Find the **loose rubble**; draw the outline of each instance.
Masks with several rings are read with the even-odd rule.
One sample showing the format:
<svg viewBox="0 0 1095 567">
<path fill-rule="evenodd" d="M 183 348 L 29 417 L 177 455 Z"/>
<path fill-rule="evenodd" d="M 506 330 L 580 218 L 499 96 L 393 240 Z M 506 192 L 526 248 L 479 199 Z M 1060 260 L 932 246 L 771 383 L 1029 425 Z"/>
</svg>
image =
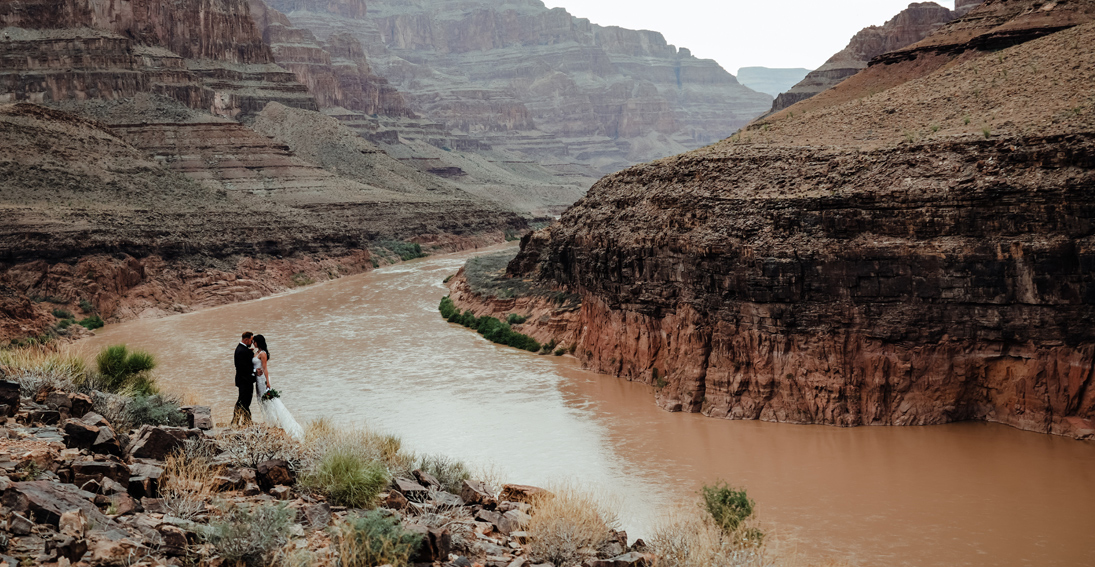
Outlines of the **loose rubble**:
<svg viewBox="0 0 1095 567">
<path fill-rule="evenodd" d="M 41 392 L 33 399 L 18 396 L 18 383 L 0 381 L 0 535 L 0 567 L 13 567 L 27 564 L 62 567 L 205 565 L 217 567 L 228 564 L 204 538 L 218 507 L 282 502 L 296 513 L 287 550 L 308 550 L 316 565 L 337 564 L 335 522 L 358 511 L 333 505 L 297 484 L 298 473 L 292 463 L 274 458 L 252 467 L 225 466 L 208 487 L 217 497 L 186 518 L 180 517 L 161 490 L 169 455 L 189 439 L 206 440 L 215 448 L 221 431 L 214 429 L 208 407 L 183 407 L 191 427 L 145 426 L 123 433 L 96 411 L 90 396 L 60 391 Z M 464 480 L 458 495 L 443 489 L 441 483 L 426 471 L 416 470 L 407 478 L 395 478 L 377 500 L 384 512 L 400 520 L 404 528 L 422 536 L 422 544 L 410 561 L 417 566 L 556 567 L 529 555 L 530 534 L 523 529 L 530 520 L 535 497 L 545 494 L 543 488 L 507 484 L 499 491 L 477 480 Z M 629 547 L 625 532 L 612 532 L 613 538 L 600 550 L 591 550 L 582 567 L 613 567 L 650 565 L 652 557 L 644 553 L 641 540 Z M 227 461 L 217 454 L 213 462 Z"/>
</svg>

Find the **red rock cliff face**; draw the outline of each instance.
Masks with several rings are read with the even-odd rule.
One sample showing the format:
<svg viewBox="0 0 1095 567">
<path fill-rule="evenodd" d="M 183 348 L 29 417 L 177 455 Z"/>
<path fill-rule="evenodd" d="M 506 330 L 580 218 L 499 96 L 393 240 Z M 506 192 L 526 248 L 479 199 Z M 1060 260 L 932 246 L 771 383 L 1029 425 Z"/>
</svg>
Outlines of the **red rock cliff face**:
<svg viewBox="0 0 1095 567">
<path fill-rule="evenodd" d="M 270 63 L 274 59 L 250 17 L 247 2 L 243 0 L 184 0 L 180 2 L 166 2 L 159 0 L 67 0 L 60 2 L 41 0 L 0 3 L 0 22 L 7 26 L 35 29 L 54 29 L 87 27 L 108 30 L 136 39 L 139 43 L 164 47 L 185 58 L 208 59 L 238 63 Z"/>
<path fill-rule="evenodd" d="M 922 49 L 905 63 L 871 67 L 878 76 L 917 65 L 928 68 L 916 79 L 871 97 L 812 109 L 808 117 L 779 116 L 709 148 L 633 168 L 602 180 L 554 226 L 526 238 L 508 273 L 582 295 L 578 352 L 592 369 L 658 385 L 657 402 L 666 409 L 726 418 L 843 425 L 916 425 L 975 419 L 1082 438 L 1095 436 L 1095 284 L 1095 113 L 1084 109 L 1095 69 L 1068 63 L 1095 58 L 1095 22 L 1054 33 L 1025 27 L 1033 12 L 1008 5 L 1022 20 L 996 19 L 964 43 L 956 35 L 973 24 L 955 25 L 955 36 L 928 39 L 967 60 L 947 65 L 936 52 Z M 982 56 L 981 37 L 1000 38 L 1005 27 L 1011 40 L 1050 35 Z M 1071 26 L 1086 11 L 1064 10 L 1054 29 Z M 984 19 L 984 9 L 1000 9 L 990 2 L 966 17 Z"/>
</svg>

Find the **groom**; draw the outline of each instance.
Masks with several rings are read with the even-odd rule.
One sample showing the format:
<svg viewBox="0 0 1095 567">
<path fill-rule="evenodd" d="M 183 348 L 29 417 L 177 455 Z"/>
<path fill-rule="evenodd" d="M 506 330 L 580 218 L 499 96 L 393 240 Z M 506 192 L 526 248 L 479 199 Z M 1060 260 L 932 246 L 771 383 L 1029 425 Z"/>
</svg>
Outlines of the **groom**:
<svg viewBox="0 0 1095 567">
<path fill-rule="evenodd" d="M 253 340 L 253 332 L 243 332 L 241 341 L 237 346 L 234 353 L 235 379 L 235 384 L 239 392 L 238 399 L 235 406 L 232 426 L 238 425 L 245 426 L 250 425 L 252 421 L 250 409 L 255 381 L 254 367 L 252 362 L 253 354 L 250 348 Z"/>
</svg>

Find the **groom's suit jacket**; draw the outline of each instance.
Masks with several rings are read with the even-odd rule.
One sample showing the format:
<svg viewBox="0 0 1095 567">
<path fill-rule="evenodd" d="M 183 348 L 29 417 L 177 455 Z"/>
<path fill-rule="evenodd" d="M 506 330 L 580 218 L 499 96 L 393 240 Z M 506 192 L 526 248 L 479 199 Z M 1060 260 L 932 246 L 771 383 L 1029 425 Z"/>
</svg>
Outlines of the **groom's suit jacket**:
<svg viewBox="0 0 1095 567">
<path fill-rule="evenodd" d="M 246 387 L 255 383 L 254 367 L 252 362 L 253 354 L 251 350 L 240 342 L 236 347 L 234 355 L 235 375 L 235 385 L 238 387 Z"/>
</svg>

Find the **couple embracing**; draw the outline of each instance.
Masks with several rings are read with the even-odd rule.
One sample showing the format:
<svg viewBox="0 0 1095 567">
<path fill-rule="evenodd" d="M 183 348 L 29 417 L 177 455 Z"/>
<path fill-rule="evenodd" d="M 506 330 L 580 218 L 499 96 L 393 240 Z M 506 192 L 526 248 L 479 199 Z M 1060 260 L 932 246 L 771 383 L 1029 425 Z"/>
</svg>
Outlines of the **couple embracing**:
<svg viewBox="0 0 1095 567">
<path fill-rule="evenodd" d="M 252 418 L 250 407 L 253 395 L 257 393 L 261 412 L 267 425 L 279 427 L 295 438 L 303 438 L 303 429 L 292 416 L 280 399 L 280 394 L 272 388 L 268 369 L 270 357 L 265 336 L 245 332 L 235 350 L 234 356 L 235 376 L 235 384 L 240 392 L 234 410 L 232 425 L 246 426 L 251 424 Z"/>
</svg>

